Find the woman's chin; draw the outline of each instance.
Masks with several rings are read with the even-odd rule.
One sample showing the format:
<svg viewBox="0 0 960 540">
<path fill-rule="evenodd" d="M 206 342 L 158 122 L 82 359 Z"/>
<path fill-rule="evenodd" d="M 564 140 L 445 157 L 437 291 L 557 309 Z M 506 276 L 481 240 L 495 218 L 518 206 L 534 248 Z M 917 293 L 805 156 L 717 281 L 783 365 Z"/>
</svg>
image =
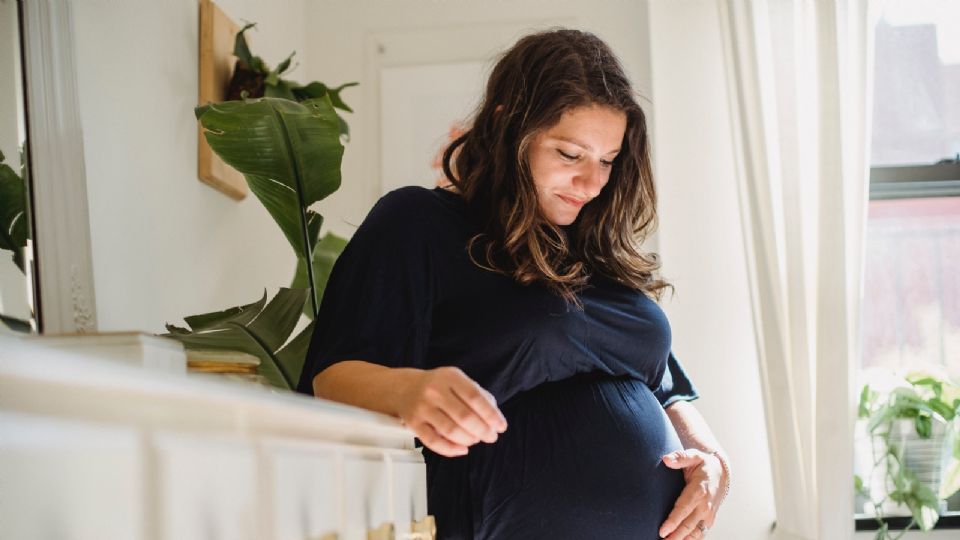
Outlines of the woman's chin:
<svg viewBox="0 0 960 540">
<path fill-rule="evenodd" d="M 572 224 L 576 219 L 578 215 L 578 212 L 568 212 L 554 212 L 546 215 L 550 222 L 557 226 L 567 226 Z"/>
</svg>

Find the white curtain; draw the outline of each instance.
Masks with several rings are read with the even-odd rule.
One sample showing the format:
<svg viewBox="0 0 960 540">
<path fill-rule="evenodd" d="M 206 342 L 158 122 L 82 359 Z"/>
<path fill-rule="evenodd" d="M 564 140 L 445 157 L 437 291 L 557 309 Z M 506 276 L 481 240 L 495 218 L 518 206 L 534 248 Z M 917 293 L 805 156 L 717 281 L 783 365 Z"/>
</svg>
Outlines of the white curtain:
<svg viewBox="0 0 960 540">
<path fill-rule="evenodd" d="M 853 427 L 855 415 L 854 367 L 859 358 L 859 318 L 864 235 L 868 189 L 874 4 L 868 0 L 717 0 L 721 23 L 747 263 L 773 473 L 778 538 L 842 540 L 853 536 Z"/>
</svg>

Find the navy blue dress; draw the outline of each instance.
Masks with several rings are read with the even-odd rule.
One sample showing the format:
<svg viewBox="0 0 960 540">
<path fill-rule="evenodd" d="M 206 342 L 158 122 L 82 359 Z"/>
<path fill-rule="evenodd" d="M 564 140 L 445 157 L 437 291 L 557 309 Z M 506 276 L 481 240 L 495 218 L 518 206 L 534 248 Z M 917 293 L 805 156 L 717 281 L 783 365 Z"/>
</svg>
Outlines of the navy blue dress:
<svg viewBox="0 0 960 540">
<path fill-rule="evenodd" d="M 509 425 L 494 444 L 478 443 L 464 457 L 446 458 L 424 448 L 428 487 L 428 511 L 436 517 L 439 539 L 658 539 L 657 533 L 684 486 L 683 472 L 665 467 L 660 457 L 682 446 L 663 408 L 677 400 L 693 400 L 699 396 L 672 351 L 670 326 L 660 306 L 640 292 L 596 275 L 579 295 L 585 309 L 579 311 L 542 285 L 521 286 L 508 277 L 481 269 L 470 261 L 465 246 L 477 230 L 460 195 L 439 188 L 405 187 L 383 196 L 355 233 L 333 269 L 322 303 L 298 390 L 311 395 L 313 376 L 335 362 L 353 358 L 392 367 L 432 368 L 453 364 L 493 394 Z"/>
</svg>

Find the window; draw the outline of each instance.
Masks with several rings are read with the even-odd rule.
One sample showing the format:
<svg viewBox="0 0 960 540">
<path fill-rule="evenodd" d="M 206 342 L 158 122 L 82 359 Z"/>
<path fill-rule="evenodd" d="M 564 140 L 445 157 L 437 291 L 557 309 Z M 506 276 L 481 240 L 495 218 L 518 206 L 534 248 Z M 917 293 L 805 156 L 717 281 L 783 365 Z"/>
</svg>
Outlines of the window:
<svg viewBox="0 0 960 540">
<path fill-rule="evenodd" d="M 960 384 L 960 3 L 941 1 L 886 2 L 876 32 L 874 97 L 870 199 L 867 220 L 862 328 L 863 344 L 859 383 L 869 382 L 883 372 L 918 370 L 940 372 Z M 950 498 L 938 526 L 951 527 L 960 524 L 960 493 Z M 876 528 L 873 519 L 858 515 L 857 529 Z M 906 526 L 907 519 L 890 521 L 891 527 Z M 865 499 L 858 497 L 856 511 L 863 511 Z M 858 461 L 864 448 L 857 444 Z"/>
</svg>

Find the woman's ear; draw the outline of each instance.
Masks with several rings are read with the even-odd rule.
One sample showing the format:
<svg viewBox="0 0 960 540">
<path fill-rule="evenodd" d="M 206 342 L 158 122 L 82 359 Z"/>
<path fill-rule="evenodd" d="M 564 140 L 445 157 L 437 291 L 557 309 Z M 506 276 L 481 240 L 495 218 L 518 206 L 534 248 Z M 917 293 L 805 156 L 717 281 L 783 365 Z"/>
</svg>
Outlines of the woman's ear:
<svg viewBox="0 0 960 540">
<path fill-rule="evenodd" d="M 504 106 L 503 104 L 500 104 L 495 107 L 494 115 L 499 113 L 503 110 Z"/>
</svg>

